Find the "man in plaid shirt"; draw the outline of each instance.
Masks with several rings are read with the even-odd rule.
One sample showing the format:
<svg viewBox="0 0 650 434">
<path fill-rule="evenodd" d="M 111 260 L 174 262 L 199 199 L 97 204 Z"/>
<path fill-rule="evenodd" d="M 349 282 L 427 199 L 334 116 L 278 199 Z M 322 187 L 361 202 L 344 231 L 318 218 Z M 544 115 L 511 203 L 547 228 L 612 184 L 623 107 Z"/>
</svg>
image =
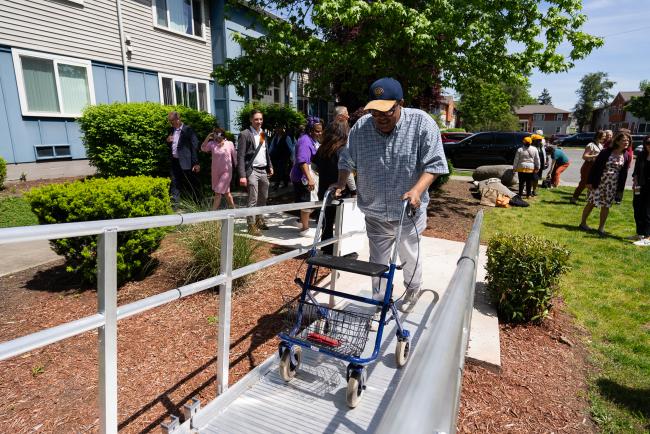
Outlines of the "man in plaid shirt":
<svg viewBox="0 0 650 434">
<path fill-rule="evenodd" d="M 415 218 L 405 220 L 398 251 L 403 267 L 404 284 L 407 289 L 402 309 L 409 310 L 418 299 L 421 285 L 422 267 L 419 257 L 419 239 L 427 224 L 426 208 L 429 201 L 428 188 L 439 175 L 449 173 L 438 127 L 430 115 L 421 110 L 402 107 L 404 102 L 401 84 L 393 78 L 381 78 L 370 86 L 370 102 L 364 107 L 371 112 L 359 119 L 350 132 L 347 147 L 342 150 L 339 160 L 339 178 L 335 188 L 344 188 L 348 175 L 355 169 L 357 173 L 357 199 L 360 210 L 364 213 L 370 250 L 370 262 L 388 265 L 401 213 L 403 200 L 408 199 L 415 212 Z M 373 299 L 383 300 L 385 288 L 379 288 L 379 278 L 373 278 Z"/>
</svg>

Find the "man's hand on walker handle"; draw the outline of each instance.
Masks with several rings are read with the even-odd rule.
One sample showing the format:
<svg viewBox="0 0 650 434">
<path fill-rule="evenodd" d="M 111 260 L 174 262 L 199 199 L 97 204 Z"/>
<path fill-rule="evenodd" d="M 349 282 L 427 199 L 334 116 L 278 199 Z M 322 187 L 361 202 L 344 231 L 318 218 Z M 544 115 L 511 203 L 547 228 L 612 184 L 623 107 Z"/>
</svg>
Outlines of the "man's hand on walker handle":
<svg viewBox="0 0 650 434">
<path fill-rule="evenodd" d="M 408 199 L 411 206 L 415 210 L 419 209 L 419 208 L 421 204 L 421 193 L 416 191 L 412 189 L 407 192 L 402 196 L 402 200 L 404 200 Z"/>
</svg>

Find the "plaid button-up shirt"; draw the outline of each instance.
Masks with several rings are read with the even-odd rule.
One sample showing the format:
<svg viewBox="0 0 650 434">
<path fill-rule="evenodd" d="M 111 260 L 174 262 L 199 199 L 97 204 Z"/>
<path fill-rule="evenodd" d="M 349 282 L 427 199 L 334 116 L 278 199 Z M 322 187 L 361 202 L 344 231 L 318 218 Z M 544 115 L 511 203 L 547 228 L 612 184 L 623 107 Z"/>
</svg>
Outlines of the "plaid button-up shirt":
<svg viewBox="0 0 650 434">
<path fill-rule="evenodd" d="M 412 188 L 424 172 L 435 174 L 448 174 L 448 168 L 438 127 L 430 115 L 419 109 L 402 108 L 400 118 L 391 134 L 384 134 L 375 128 L 372 116 L 368 114 L 359 119 L 350 132 L 347 146 L 341 150 L 338 169 L 357 172 L 357 201 L 362 212 L 368 216 L 389 221 L 399 220 L 402 209 L 401 196 Z M 425 212 L 430 198 L 426 190 L 421 197 L 422 203 L 418 213 Z"/>
</svg>

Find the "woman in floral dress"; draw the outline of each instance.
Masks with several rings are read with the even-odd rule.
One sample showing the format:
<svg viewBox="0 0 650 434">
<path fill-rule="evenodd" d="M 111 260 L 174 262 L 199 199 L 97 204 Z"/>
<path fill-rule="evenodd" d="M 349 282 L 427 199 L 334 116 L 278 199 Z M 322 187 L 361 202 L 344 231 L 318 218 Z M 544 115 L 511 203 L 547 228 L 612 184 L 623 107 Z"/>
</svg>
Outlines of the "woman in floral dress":
<svg viewBox="0 0 650 434">
<path fill-rule="evenodd" d="M 228 204 L 231 208 L 235 208 L 234 200 L 230 191 L 230 185 L 232 177 L 234 161 L 237 162 L 237 153 L 233 143 L 225 139 L 225 131 L 221 128 L 216 128 L 206 138 L 201 146 L 201 151 L 212 154 L 211 177 L 212 178 L 211 185 L 214 192 L 213 211 L 219 208 L 222 196 L 225 195 Z"/>
<path fill-rule="evenodd" d="M 604 228 L 610 208 L 617 198 L 622 198 L 630 162 L 629 154 L 625 151 L 632 143 L 631 136 L 625 132 L 618 132 L 614 138 L 610 147 L 600 152 L 590 172 L 587 187 L 589 191 L 586 205 L 582 214 L 582 220 L 578 228 L 587 231 L 592 230 L 587 224 L 587 220 L 594 207 L 600 207 L 600 219 L 598 231 L 600 236 L 605 236 Z"/>
</svg>

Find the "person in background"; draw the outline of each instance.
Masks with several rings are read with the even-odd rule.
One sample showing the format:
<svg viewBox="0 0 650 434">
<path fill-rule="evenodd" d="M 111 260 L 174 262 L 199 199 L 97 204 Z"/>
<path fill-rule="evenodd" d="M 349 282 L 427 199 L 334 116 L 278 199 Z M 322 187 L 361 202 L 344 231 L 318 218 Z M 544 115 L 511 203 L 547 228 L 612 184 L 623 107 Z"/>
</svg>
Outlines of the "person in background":
<svg viewBox="0 0 650 434">
<path fill-rule="evenodd" d="M 636 240 L 635 245 L 644 246 L 650 246 L 650 134 L 644 138 L 642 151 L 637 157 L 633 173 L 633 189 L 634 193 L 633 202 L 634 215 L 636 226 L 636 236 L 632 237 Z"/>
<path fill-rule="evenodd" d="M 589 173 L 598 155 L 602 151 L 606 136 L 605 132 L 601 130 L 595 133 L 593 141 L 586 146 L 582 156 L 583 162 L 580 171 L 580 181 L 574 192 L 570 202 L 575 205 L 585 187 L 586 187 Z"/>
<path fill-rule="evenodd" d="M 539 180 L 543 178 L 543 174 L 544 170 L 548 167 L 548 160 L 547 155 L 545 149 L 546 145 L 543 136 L 537 134 L 531 135 L 532 144 L 537 150 L 539 155 L 540 161 L 540 166 L 538 172 L 534 174 L 532 185 L 532 197 L 537 196 L 537 190 L 539 186 Z"/>
<path fill-rule="evenodd" d="M 338 167 L 339 155 L 341 151 L 345 146 L 347 142 L 349 131 L 349 127 L 346 121 L 342 120 L 340 121 L 335 121 L 328 126 L 323 135 L 323 142 L 312 159 L 312 163 L 319 176 L 318 199 L 323 200 L 330 185 L 336 183 L 338 179 Z M 325 210 L 322 238 L 324 240 L 332 237 L 336 210 L 335 206 L 328 206 Z M 350 186 L 350 181 L 348 181 L 347 188 L 343 193 L 344 196 L 351 195 L 356 188 Z M 322 248 L 323 253 L 333 255 L 333 245 L 329 245 Z M 355 184 L 351 173 L 352 185 Z"/>
<path fill-rule="evenodd" d="M 335 118 L 335 122 L 343 122 L 348 123 L 350 116 L 349 116 L 347 107 L 343 106 L 336 106 L 334 110 Z"/>
<path fill-rule="evenodd" d="M 611 145 L 613 136 L 613 131 L 610 129 L 608 129 L 604 131 L 605 133 L 605 138 L 603 144 L 603 148 L 605 149 L 609 147 Z"/>
<path fill-rule="evenodd" d="M 235 205 L 230 189 L 230 185 L 233 173 L 233 168 L 237 160 L 237 154 L 233 142 L 226 140 L 225 134 L 225 130 L 221 128 L 215 128 L 206 138 L 200 147 L 202 151 L 211 154 L 212 163 L 211 168 L 211 185 L 214 192 L 213 210 L 217 210 L 220 206 L 221 200 L 224 195 L 229 206 L 234 209 Z"/>
<path fill-rule="evenodd" d="M 290 143 L 291 138 L 287 134 L 285 128 L 281 127 L 276 128 L 272 139 L 269 146 L 269 152 L 275 173 L 274 178 L 274 189 L 278 189 L 282 183 L 286 187 L 289 181 L 289 176 L 292 147 Z"/>
<path fill-rule="evenodd" d="M 308 117 L 305 133 L 298 139 L 295 150 L 295 162 L 290 173 L 290 178 L 294 187 L 294 201 L 297 203 L 304 202 L 308 202 L 312 200 L 312 191 L 316 191 L 316 179 L 310 167 L 312 159 L 316 153 L 317 145 L 319 145 L 323 131 L 323 126 L 321 120 L 316 117 Z M 307 236 L 309 229 L 309 217 L 312 211 L 311 209 L 307 209 L 300 212 L 300 236 Z"/>
<path fill-rule="evenodd" d="M 605 237 L 604 227 L 611 207 L 617 197 L 622 197 L 630 163 L 626 148 L 632 144 L 631 136 L 626 133 L 617 133 L 610 147 L 601 151 L 594 163 L 589 175 L 587 187 L 589 191 L 585 208 L 583 209 L 582 218 L 579 228 L 586 231 L 592 231 L 587 224 L 587 220 L 594 207 L 600 207 L 600 217 L 598 233 L 601 237 Z"/>
<path fill-rule="evenodd" d="M 196 175 L 200 170 L 198 155 L 199 142 L 195 133 L 191 127 L 183 123 L 178 112 L 173 111 L 168 114 L 167 119 L 171 126 L 166 140 L 170 151 L 171 169 L 171 176 L 170 193 L 174 206 L 178 206 L 181 195 L 189 196 L 193 201 L 199 201 L 199 183 Z"/>
<path fill-rule="evenodd" d="M 273 174 L 273 168 L 266 142 L 265 134 L 262 129 L 263 115 L 260 110 L 253 109 L 250 116 L 250 127 L 240 132 L 237 149 L 238 155 L 239 184 L 243 187 L 248 187 L 248 207 L 265 206 L 268 194 L 269 184 L 269 179 Z M 261 230 L 269 229 L 262 216 L 247 216 L 248 233 L 259 236 Z"/>
<path fill-rule="evenodd" d="M 532 145 L 532 137 L 527 136 L 523 138 L 523 143 L 521 147 L 517 149 L 513 164 L 514 171 L 518 173 L 519 196 L 523 196 L 524 184 L 526 188 L 526 198 L 530 197 L 532 193 L 532 182 L 540 167 L 540 160 L 538 151 L 536 147 Z M 536 140 L 540 140 L 541 136 L 535 134 Z"/>
<path fill-rule="evenodd" d="M 552 187 L 558 187 L 560 183 L 560 179 L 561 175 L 570 165 L 570 161 L 568 157 L 564 151 L 558 147 L 548 146 L 547 151 L 554 163 L 552 168 L 551 177 L 551 181 Z"/>
</svg>

